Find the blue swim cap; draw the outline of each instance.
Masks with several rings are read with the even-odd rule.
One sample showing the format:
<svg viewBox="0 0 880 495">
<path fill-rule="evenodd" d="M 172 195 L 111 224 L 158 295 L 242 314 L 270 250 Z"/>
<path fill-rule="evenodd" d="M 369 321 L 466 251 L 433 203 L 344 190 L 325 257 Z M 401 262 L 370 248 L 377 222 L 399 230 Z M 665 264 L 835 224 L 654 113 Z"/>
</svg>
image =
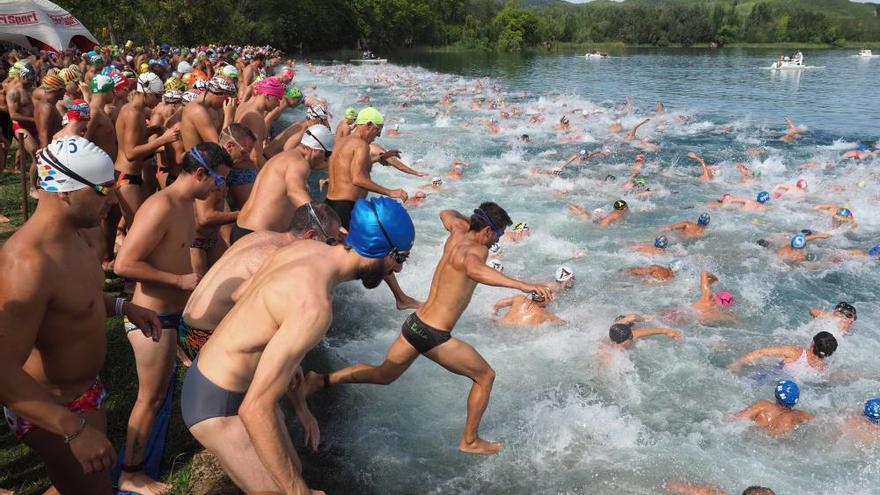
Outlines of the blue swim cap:
<svg viewBox="0 0 880 495">
<path fill-rule="evenodd" d="M 880 243 L 872 248 L 868 251 L 868 255 L 872 257 L 876 256 L 880 256 Z"/>
<path fill-rule="evenodd" d="M 766 191 L 762 191 L 757 194 L 756 200 L 760 203 L 763 204 L 767 202 L 770 198 L 770 193 Z"/>
<path fill-rule="evenodd" d="M 806 245 L 807 242 L 805 237 L 799 233 L 798 235 L 793 236 L 790 243 L 792 248 L 797 249 L 803 249 Z"/>
<path fill-rule="evenodd" d="M 346 243 L 362 256 L 367 258 L 376 259 L 385 257 L 393 251 L 404 253 L 408 252 L 414 244 L 415 230 L 411 219 L 405 208 L 398 202 L 385 196 L 372 198 L 368 201 L 361 199 L 357 200 L 352 211 L 350 225 Z"/>
<path fill-rule="evenodd" d="M 699 225 L 706 226 L 710 223 L 711 218 L 709 214 L 707 213 L 703 213 L 699 216 L 698 221 Z"/>
<path fill-rule="evenodd" d="M 880 424 L 880 398 L 874 398 L 866 401 L 864 409 L 864 414 L 868 420 L 876 424 Z"/>
<path fill-rule="evenodd" d="M 851 216 L 851 211 L 847 208 L 841 208 L 837 211 L 837 215 L 843 217 L 847 217 Z"/>
<path fill-rule="evenodd" d="M 865 151 L 867 150 L 867 146 L 864 144 L 860 143 L 857 148 L 860 151 Z"/>
<path fill-rule="evenodd" d="M 668 240 L 666 236 L 664 235 L 659 235 L 655 240 L 654 245 L 656 248 L 665 249 L 668 245 Z"/>
<path fill-rule="evenodd" d="M 790 409 L 798 403 L 800 393 L 798 385 L 795 382 L 787 380 L 780 380 L 775 389 L 775 397 L 780 404 Z"/>
</svg>

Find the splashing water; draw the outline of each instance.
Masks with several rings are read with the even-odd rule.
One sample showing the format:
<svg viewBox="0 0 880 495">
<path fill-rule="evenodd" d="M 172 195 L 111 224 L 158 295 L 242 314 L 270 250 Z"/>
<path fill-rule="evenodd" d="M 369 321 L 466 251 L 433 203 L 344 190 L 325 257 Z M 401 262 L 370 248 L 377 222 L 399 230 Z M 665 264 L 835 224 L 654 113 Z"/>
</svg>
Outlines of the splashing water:
<svg viewBox="0 0 880 495">
<path fill-rule="evenodd" d="M 304 454 L 307 480 L 330 493 L 631 493 L 660 494 L 665 480 L 684 479 L 718 484 L 736 494 L 751 483 L 773 487 L 780 493 L 878 493 L 879 457 L 839 435 L 843 420 L 880 392 L 878 277 L 877 261 L 844 255 L 844 248 L 868 248 L 880 242 L 878 158 L 861 161 L 840 159 L 857 142 L 876 142 L 876 127 L 831 136 L 817 119 L 791 144 L 778 141 L 786 125 L 765 115 L 734 115 L 726 119 L 700 111 L 712 101 L 655 114 L 654 106 L 626 108 L 623 93 L 601 102 L 578 92 L 528 92 L 511 80 L 467 77 L 393 65 L 358 67 L 335 65 L 298 70 L 299 83 L 330 99 L 335 116 L 365 94 L 386 116 L 386 128 L 403 118 L 399 136 L 378 139 L 385 148 L 402 148 L 404 161 L 429 174 L 419 179 L 375 166 L 374 181 L 413 193 L 436 175 L 445 176 L 454 159 L 467 162 L 462 180 L 446 180 L 422 205 L 409 208 L 417 229 L 416 245 L 399 281 L 408 294 L 424 300 L 445 236 L 437 214 L 448 207 L 467 213 L 482 201 L 497 201 L 516 222 L 527 221 L 533 234 L 520 242 L 503 244 L 505 273 L 524 280 L 549 280 L 558 265 L 565 263 L 577 273 L 577 285 L 548 308 L 570 323 L 556 327 L 511 330 L 492 323 L 491 306 L 511 290 L 481 287 L 453 333 L 479 350 L 498 373 L 480 434 L 504 442 L 503 453 L 490 458 L 462 455 L 457 450 L 470 383 L 422 357 L 392 386 L 348 385 L 317 393 L 312 402 L 322 427 L 322 454 Z M 820 377 L 801 377 L 801 408 L 818 416 L 814 422 L 779 440 L 729 418 L 754 401 L 772 398 L 772 384 L 786 373 L 772 366 L 738 376 L 724 369 L 735 357 L 762 345 L 793 343 L 804 345 L 828 323 L 808 317 L 809 307 L 829 309 L 840 300 L 855 301 L 860 317 L 829 362 L 833 372 Z M 324 344 L 311 354 L 305 366 L 327 371 L 358 362 L 380 363 L 407 314 L 395 310 L 387 288 L 367 291 L 352 283 L 337 292 L 334 323 Z M 691 320 L 677 323 L 685 340 L 647 339 L 606 365 L 595 355 L 615 315 L 631 312 L 654 315 L 687 307 L 699 297 L 699 273 L 705 268 L 720 276 L 715 288 L 736 295 L 738 326 L 709 328 Z M 651 243 L 664 224 L 695 219 L 704 210 L 713 214 L 707 236 L 692 241 L 670 236 L 669 256 L 652 259 L 627 248 L 633 243 Z M 801 177 L 810 184 L 805 200 L 772 197 L 764 214 L 705 206 L 725 193 L 752 198 L 779 183 L 792 184 Z M 779 248 L 804 227 L 835 235 L 807 246 L 817 260 L 794 268 L 754 242 L 763 237 Z M 567 213 L 566 204 L 608 210 L 618 197 L 627 200 L 633 213 L 624 223 L 604 229 Z M 674 282 L 647 284 L 619 272 L 621 268 L 667 262 L 672 256 L 685 261 Z M 847 204 L 859 221 L 857 230 L 841 230 L 810 206 L 822 203 Z M 643 173 L 653 194 L 640 196 L 623 188 L 637 153 L 647 154 Z M 561 176 L 534 175 L 530 170 L 554 168 L 582 149 L 607 149 L 611 154 L 567 167 Z M 692 150 L 720 169 L 721 177 L 708 183 L 698 181 L 699 167 L 686 156 Z M 742 184 L 736 164 L 743 163 L 761 175 Z M 638 134 L 645 142 L 623 140 L 627 131 L 647 117 Z M 562 115 L 570 119 L 570 132 L 556 130 Z M 623 131 L 608 130 L 618 122 Z"/>
</svg>

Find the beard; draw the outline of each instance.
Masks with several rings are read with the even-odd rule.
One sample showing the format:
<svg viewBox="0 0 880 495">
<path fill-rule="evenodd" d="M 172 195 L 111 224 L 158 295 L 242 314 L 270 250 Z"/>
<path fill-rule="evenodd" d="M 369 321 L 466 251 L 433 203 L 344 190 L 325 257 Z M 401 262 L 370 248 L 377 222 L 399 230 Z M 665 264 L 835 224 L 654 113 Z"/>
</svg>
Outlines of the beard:
<svg viewBox="0 0 880 495">
<path fill-rule="evenodd" d="M 358 276 L 365 288 L 370 289 L 377 288 L 388 274 L 384 264 L 384 260 L 377 260 L 379 263 L 372 264 L 367 267 L 362 269 L 358 275 Z"/>
</svg>

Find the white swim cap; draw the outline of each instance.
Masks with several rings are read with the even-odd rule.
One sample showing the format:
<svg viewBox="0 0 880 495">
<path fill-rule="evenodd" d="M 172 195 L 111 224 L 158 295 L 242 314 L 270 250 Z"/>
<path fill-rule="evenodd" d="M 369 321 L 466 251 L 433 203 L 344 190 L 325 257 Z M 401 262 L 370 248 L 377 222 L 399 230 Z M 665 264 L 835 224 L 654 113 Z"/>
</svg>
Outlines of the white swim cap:
<svg viewBox="0 0 880 495">
<path fill-rule="evenodd" d="M 37 170 L 40 188 L 49 192 L 70 192 L 112 181 L 114 177 L 114 163 L 100 147 L 80 136 L 55 139 L 48 146 L 37 153 Z M 75 176 L 91 183 L 84 183 Z"/>
<path fill-rule="evenodd" d="M 321 124 L 315 124 L 308 128 L 302 138 L 301 142 L 303 145 L 313 149 L 329 152 L 333 150 L 335 140 L 334 136 L 327 127 Z"/>
<path fill-rule="evenodd" d="M 487 261 L 487 265 L 496 270 L 496 271 L 503 272 L 504 270 L 503 264 L 498 260 L 496 259 L 491 259 Z"/>
<path fill-rule="evenodd" d="M 442 185 L 443 181 L 442 178 L 443 177 L 437 176 L 432 179 L 432 185 Z"/>
<path fill-rule="evenodd" d="M 676 258 L 676 259 L 671 260 L 669 264 L 669 269 L 674 272 L 677 272 L 681 270 L 683 266 L 683 264 L 682 260 Z"/>
<path fill-rule="evenodd" d="M 496 254 L 500 253 L 501 249 L 501 245 L 496 242 L 497 243 L 493 243 L 489 248 L 489 251 L 494 254 Z"/>
<path fill-rule="evenodd" d="M 557 282 L 562 283 L 568 282 L 570 280 L 574 280 L 575 276 L 573 271 L 570 267 L 564 266 L 560 266 L 555 273 L 555 278 Z"/>
<path fill-rule="evenodd" d="M 145 72 L 138 77 L 136 85 L 136 91 L 140 93 L 151 94 L 162 94 L 164 91 L 164 86 L 159 76 L 152 72 Z"/>
<path fill-rule="evenodd" d="M 189 73 L 193 71 L 193 66 L 192 68 L 191 64 L 184 60 L 179 63 L 177 67 L 177 71 L 180 76 L 184 74 Z"/>
</svg>

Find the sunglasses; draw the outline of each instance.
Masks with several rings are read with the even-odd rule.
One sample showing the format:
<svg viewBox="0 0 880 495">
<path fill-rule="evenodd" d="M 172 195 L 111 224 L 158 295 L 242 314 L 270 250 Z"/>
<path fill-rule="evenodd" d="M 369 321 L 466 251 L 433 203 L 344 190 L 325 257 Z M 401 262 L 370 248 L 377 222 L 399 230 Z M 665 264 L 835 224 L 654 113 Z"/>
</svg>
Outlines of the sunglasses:
<svg viewBox="0 0 880 495">
<path fill-rule="evenodd" d="M 317 216 L 316 213 L 310 203 L 306 203 L 309 213 L 311 217 L 314 221 L 321 233 L 325 239 L 325 243 L 330 246 L 334 246 L 338 244 L 338 239 L 334 236 L 330 236 Z"/>
<path fill-rule="evenodd" d="M 392 248 L 391 254 L 394 256 L 396 263 L 401 264 L 406 262 L 410 254 L 408 251 L 402 252 L 396 247 L 382 224 L 375 205 L 371 203 L 370 205 L 382 233 L 386 240 Z"/>
<path fill-rule="evenodd" d="M 305 133 L 306 134 L 313 138 L 321 147 L 324 152 L 325 159 L 329 159 L 332 153 L 332 151 L 328 151 L 327 149 L 319 139 L 312 133 L 308 130 L 306 130 Z"/>
<path fill-rule="evenodd" d="M 51 152 L 47 147 L 42 150 L 38 153 L 38 157 L 56 169 L 73 179 L 87 186 L 94 191 L 100 196 L 104 197 L 110 194 L 117 188 L 115 184 L 110 186 L 101 185 L 95 184 L 85 179 L 62 164 Z"/>
<path fill-rule="evenodd" d="M 213 179 L 216 186 L 219 187 L 226 185 L 226 180 L 215 172 L 205 161 L 196 147 L 193 147 L 190 151 L 193 158 L 198 162 L 200 166 L 204 168 L 211 178 Z"/>
</svg>

